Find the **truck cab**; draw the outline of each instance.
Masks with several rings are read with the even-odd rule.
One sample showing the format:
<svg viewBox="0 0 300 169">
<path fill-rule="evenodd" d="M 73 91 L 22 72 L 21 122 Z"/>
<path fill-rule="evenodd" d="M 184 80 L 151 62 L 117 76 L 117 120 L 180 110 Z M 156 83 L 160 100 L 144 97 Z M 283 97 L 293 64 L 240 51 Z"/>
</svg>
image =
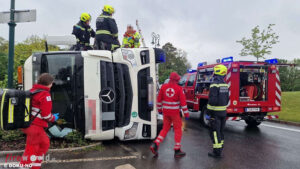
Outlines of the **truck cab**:
<svg viewBox="0 0 300 169">
<path fill-rule="evenodd" d="M 227 120 L 245 120 L 246 123 L 251 126 L 257 126 L 265 119 L 269 119 L 278 118 L 278 116 L 267 115 L 267 113 L 280 111 L 281 107 L 281 93 L 279 73 L 275 60 L 268 60 L 264 62 L 242 61 L 233 61 L 232 57 L 222 59 L 223 62 L 217 64 L 222 64 L 228 68 L 228 72 L 224 79 L 229 86 L 230 101 L 227 108 Z M 213 68 L 216 64 L 212 64 L 208 65 L 204 62 L 198 64 L 197 70 L 189 70 L 189 72 L 182 77 L 180 81 L 187 99 L 188 108 L 192 111 L 201 113 L 200 115 L 201 123 L 207 126 L 208 122 L 204 117 L 207 112 L 207 105 L 210 85 L 213 79 Z"/>
<path fill-rule="evenodd" d="M 113 52 L 102 50 L 76 51 L 64 51 L 35 53 L 27 59 L 24 65 L 24 89 L 28 91 L 37 80 L 40 74 L 45 73 L 50 73 L 55 79 L 51 92 L 51 96 L 53 101 L 53 112 L 58 112 L 66 122 L 62 127 L 67 127 L 81 131 L 86 139 L 95 140 L 110 140 L 116 137 L 122 140 L 145 139 L 155 139 L 157 130 L 156 89 L 156 64 L 161 63 L 165 61 L 165 54 L 162 49 L 154 48 L 143 48 L 125 49 L 121 48 Z"/>
</svg>

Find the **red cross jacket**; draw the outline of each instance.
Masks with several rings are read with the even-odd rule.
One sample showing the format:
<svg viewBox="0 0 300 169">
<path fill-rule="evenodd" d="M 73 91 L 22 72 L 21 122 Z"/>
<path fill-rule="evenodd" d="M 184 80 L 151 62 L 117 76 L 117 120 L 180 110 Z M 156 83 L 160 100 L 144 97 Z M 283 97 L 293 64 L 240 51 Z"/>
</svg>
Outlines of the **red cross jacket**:
<svg viewBox="0 0 300 169">
<path fill-rule="evenodd" d="M 158 112 L 163 112 L 164 115 L 175 115 L 180 113 L 180 108 L 181 108 L 186 118 L 187 117 L 189 116 L 188 108 L 187 110 L 186 98 L 181 86 L 180 86 L 172 81 L 171 81 L 167 84 L 162 85 L 157 98 L 157 106 Z"/>
<path fill-rule="evenodd" d="M 54 122 L 55 118 L 51 113 L 52 109 L 52 102 L 50 92 L 49 94 L 50 89 L 42 85 L 36 84 L 35 84 L 31 90 L 32 92 L 38 89 L 45 90 L 43 91 L 38 93 L 33 96 L 32 101 L 32 113 L 31 111 L 32 119 L 40 110 L 40 114 L 36 117 L 32 123 L 32 124 L 47 128 L 48 126 L 48 122 Z"/>
</svg>

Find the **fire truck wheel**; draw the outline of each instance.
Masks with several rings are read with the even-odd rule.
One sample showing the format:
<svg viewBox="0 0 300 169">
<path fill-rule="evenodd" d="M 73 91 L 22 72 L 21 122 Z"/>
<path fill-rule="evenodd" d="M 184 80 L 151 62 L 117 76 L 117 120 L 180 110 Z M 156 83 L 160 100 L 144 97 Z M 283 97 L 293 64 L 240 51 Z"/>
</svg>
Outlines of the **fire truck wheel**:
<svg viewBox="0 0 300 169">
<path fill-rule="evenodd" d="M 200 117 L 200 121 L 201 125 L 202 125 L 207 128 L 209 127 L 209 120 L 204 117 L 207 115 L 207 109 L 205 105 L 202 109 Z"/>
<path fill-rule="evenodd" d="M 246 124 L 250 127 L 256 127 L 261 124 L 261 121 L 258 121 L 254 119 L 247 119 L 246 121 L 245 119 Z"/>
</svg>

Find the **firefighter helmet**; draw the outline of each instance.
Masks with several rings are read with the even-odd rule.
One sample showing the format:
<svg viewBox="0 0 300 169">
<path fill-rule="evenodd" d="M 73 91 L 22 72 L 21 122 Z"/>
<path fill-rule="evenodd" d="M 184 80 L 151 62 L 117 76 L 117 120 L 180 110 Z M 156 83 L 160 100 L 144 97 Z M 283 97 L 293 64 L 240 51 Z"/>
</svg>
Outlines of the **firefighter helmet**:
<svg viewBox="0 0 300 169">
<path fill-rule="evenodd" d="M 85 22 L 91 20 L 91 15 L 87 13 L 82 13 L 80 19 L 81 21 Z"/>
<path fill-rule="evenodd" d="M 216 75 L 225 76 L 227 73 L 227 67 L 221 64 L 220 65 L 216 65 L 214 68 L 214 74 Z"/>
<path fill-rule="evenodd" d="M 109 13 L 109 14 L 113 14 L 115 12 L 113 7 L 110 5 L 105 5 L 103 9 L 103 11 Z"/>
</svg>

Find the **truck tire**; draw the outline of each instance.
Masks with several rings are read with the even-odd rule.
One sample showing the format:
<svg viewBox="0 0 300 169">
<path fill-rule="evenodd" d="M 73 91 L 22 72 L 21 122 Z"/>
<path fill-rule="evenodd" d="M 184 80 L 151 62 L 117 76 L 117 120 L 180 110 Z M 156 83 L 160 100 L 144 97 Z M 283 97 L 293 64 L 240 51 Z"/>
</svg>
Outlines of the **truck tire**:
<svg viewBox="0 0 300 169">
<path fill-rule="evenodd" d="M 206 106 L 203 106 L 200 117 L 200 121 L 201 125 L 207 128 L 209 127 L 209 122 L 205 117 L 206 113 L 207 115 L 207 110 Z"/>
<path fill-rule="evenodd" d="M 246 124 L 250 127 L 256 127 L 261 124 L 261 121 L 258 121 L 254 119 L 247 119 L 246 121 L 245 119 Z"/>
</svg>

